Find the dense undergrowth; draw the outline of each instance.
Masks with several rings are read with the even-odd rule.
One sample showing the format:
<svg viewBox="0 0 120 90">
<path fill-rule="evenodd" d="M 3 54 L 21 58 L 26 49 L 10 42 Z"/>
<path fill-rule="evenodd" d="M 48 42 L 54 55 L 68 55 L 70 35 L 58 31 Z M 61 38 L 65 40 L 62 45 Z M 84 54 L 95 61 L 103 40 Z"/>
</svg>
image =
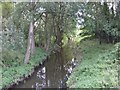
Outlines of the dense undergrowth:
<svg viewBox="0 0 120 90">
<path fill-rule="evenodd" d="M 37 47 L 35 55 L 33 55 L 30 59 L 30 60 L 29 64 L 24 64 L 24 52 L 23 50 L 19 50 L 19 53 L 18 51 L 4 50 L 3 50 L 2 54 L 3 54 L 2 56 L 4 60 L 3 61 L 5 62 L 2 62 L 2 82 L 0 82 L 0 84 L 2 88 L 7 87 L 15 83 L 17 83 L 22 80 L 29 75 L 31 75 L 34 70 L 35 66 L 38 66 L 40 62 L 41 63 L 42 63 L 44 59 L 45 59 L 47 55 L 42 49 L 38 48 Z"/>
<path fill-rule="evenodd" d="M 118 57 L 119 53 L 118 49 L 120 45 L 119 43 L 115 45 L 110 44 L 106 44 L 104 43 L 100 45 L 98 41 L 99 40 L 93 39 L 95 40 L 91 39 L 93 40 L 86 40 L 81 42 L 79 46 L 82 53 L 82 58 L 83 59 L 79 60 L 79 64 L 73 71 L 73 72 L 69 78 L 67 82 L 67 86 L 71 88 L 96 88 L 115 87 L 119 86 L 118 83 L 118 71 L 119 61 Z"/>
</svg>

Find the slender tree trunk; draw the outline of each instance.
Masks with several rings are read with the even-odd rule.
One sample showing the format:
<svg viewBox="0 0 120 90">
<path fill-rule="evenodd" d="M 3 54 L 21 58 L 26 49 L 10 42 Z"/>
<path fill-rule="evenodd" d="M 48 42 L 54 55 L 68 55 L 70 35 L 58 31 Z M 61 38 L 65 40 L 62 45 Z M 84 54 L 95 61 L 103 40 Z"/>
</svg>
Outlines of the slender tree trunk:
<svg viewBox="0 0 120 90">
<path fill-rule="evenodd" d="M 47 24 L 48 18 L 48 14 L 46 14 L 45 21 L 45 29 L 44 27 L 45 31 L 45 40 L 46 38 L 45 43 L 45 50 L 48 51 L 49 45 L 49 34 L 47 26 L 48 26 L 48 22 Z"/>
<path fill-rule="evenodd" d="M 45 49 L 47 52 L 47 15 L 46 13 L 45 21 L 45 25 L 44 29 L 45 31 Z"/>
<path fill-rule="evenodd" d="M 24 64 L 25 62 L 25 64 L 29 62 L 30 54 L 31 50 L 31 46 L 33 46 L 32 43 L 33 38 L 32 40 L 33 34 L 33 25 L 31 21 L 29 29 L 28 41 L 28 44 L 25 56 Z"/>
<path fill-rule="evenodd" d="M 96 11 L 95 17 L 95 21 L 96 19 L 95 24 L 95 29 L 97 36 L 99 40 L 99 44 L 102 44 L 101 39 L 101 35 L 102 37 L 101 32 L 101 30 L 99 22 L 99 17 L 98 19 L 99 15 L 99 8 L 98 10 L 99 6 L 99 3 L 95 3 L 95 13 Z"/>
<path fill-rule="evenodd" d="M 47 44 L 46 51 L 48 51 L 50 46 L 50 40 L 51 36 L 50 38 L 51 30 L 51 25 L 50 27 L 47 23 L 47 29 L 46 27 L 47 31 L 47 41 L 46 39 Z M 50 19 L 47 19 L 48 22 L 50 22 Z M 50 15 L 46 16 L 49 17 L 50 17 Z"/>
<path fill-rule="evenodd" d="M 58 26 L 57 31 L 57 43 L 61 48 L 62 46 L 62 41 L 63 37 L 64 23 L 64 18 L 63 20 L 64 16 L 64 12 L 65 12 L 64 8 L 64 4 L 60 2 L 59 5 L 60 3 L 60 11 L 61 11 L 58 16 L 58 24 L 57 28 Z"/>
<path fill-rule="evenodd" d="M 42 25 L 41 27 L 40 25 L 39 34 L 39 47 L 42 47 L 41 36 L 41 31 L 40 31 L 42 28 L 41 29 Z M 40 19 L 40 23 L 41 25 L 41 20 Z"/>
<path fill-rule="evenodd" d="M 33 32 L 34 26 L 32 21 L 31 23 L 31 42 L 32 40 L 31 45 L 31 54 L 35 54 L 35 47 L 34 34 L 34 30 Z"/>
<path fill-rule="evenodd" d="M 28 40 L 28 44 L 25 56 L 24 62 L 25 64 L 29 63 L 30 55 L 30 54 L 34 54 L 35 52 L 35 44 L 34 37 L 34 33 L 33 28 L 34 30 L 34 24 L 33 19 L 32 19 L 30 23 L 29 30 Z M 31 0 L 31 7 L 33 11 L 35 9 L 33 8 L 35 0 Z M 32 17 L 33 18 L 33 14 Z"/>
<path fill-rule="evenodd" d="M 27 50 L 26 51 L 24 63 L 27 64 L 29 62 L 30 54 L 30 39 L 28 42 Z"/>
</svg>

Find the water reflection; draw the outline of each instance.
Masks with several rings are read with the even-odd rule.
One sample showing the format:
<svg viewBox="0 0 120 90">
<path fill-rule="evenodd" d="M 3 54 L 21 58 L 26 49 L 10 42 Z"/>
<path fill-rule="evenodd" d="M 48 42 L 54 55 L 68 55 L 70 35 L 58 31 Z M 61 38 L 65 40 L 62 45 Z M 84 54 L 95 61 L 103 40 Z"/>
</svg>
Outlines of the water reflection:
<svg viewBox="0 0 120 90">
<path fill-rule="evenodd" d="M 66 58 L 64 56 L 62 50 L 60 53 L 56 53 L 51 56 L 53 57 L 50 57 L 47 63 L 45 63 L 44 67 L 40 69 L 37 73 L 37 77 L 42 80 L 42 83 L 36 85 L 39 85 L 35 87 L 37 87 L 43 85 L 42 88 L 48 88 L 46 87 L 51 88 L 64 88 L 66 87 L 65 82 L 68 78 L 68 77 L 72 72 L 73 68 L 77 65 L 77 60 L 74 58 L 73 58 L 70 60 L 66 60 Z"/>
<path fill-rule="evenodd" d="M 60 50 L 62 51 L 55 53 L 51 54 L 51 55 L 42 67 L 41 67 L 37 70 L 35 72 L 32 77 L 30 77 L 27 81 L 26 79 L 26 83 L 22 83 L 15 87 L 20 88 L 36 88 L 36 90 L 40 90 L 42 88 L 66 88 L 66 83 L 65 83 L 69 76 L 72 72 L 73 68 L 77 65 L 77 62 L 76 57 L 75 59 L 71 50 L 69 50 L 69 55 L 67 54 L 68 50 L 67 51 L 63 49 Z"/>
</svg>

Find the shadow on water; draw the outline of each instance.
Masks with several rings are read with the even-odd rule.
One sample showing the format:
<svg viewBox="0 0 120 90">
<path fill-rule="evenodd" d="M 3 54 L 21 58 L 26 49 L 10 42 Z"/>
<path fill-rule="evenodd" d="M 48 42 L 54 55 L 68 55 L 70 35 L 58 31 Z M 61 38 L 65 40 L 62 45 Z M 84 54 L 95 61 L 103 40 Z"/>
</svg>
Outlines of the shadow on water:
<svg viewBox="0 0 120 90">
<path fill-rule="evenodd" d="M 65 83 L 68 77 L 71 73 L 73 68 L 75 67 L 77 63 L 73 55 L 73 53 L 71 49 L 72 48 L 66 47 L 63 48 L 59 51 L 61 52 L 52 53 L 48 58 L 43 65 L 38 67 L 33 74 L 33 75 L 23 82 L 22 82 L 17 85 L 13 86 L 11 90 L 14 88 L 35 88 L 39 90 L 39 89 L 44 88 L 67 88 L 66 85 L 66 83 Z"/>
</svg>

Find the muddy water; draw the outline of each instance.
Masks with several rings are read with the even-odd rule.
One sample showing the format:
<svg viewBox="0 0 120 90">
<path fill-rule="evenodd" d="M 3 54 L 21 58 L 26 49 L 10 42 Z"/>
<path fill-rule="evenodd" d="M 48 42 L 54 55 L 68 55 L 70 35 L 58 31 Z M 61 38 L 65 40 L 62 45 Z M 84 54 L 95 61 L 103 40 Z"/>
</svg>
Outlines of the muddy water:
<svg viewBox="0 0 120 90">
<path fill-rule="evenodd" d="M 15 86 L 12 87 L 15 88 L 35 88 L 39 90 L 39 89 L 44 88 L 66 88 L 66 83 L 65 83 L 68 77 L 72 71 L 75 66 L 77 65 L 77 61 L 76 61 L 72 51 L 71 48 L 67 47 L 62 49 L 61 48 L 60 52 L 53 52 L 48 58 L 43 65 L 37 68 L 33 74 L 33 75 L 23 82 L 22 82 Z"/>
</svg>

